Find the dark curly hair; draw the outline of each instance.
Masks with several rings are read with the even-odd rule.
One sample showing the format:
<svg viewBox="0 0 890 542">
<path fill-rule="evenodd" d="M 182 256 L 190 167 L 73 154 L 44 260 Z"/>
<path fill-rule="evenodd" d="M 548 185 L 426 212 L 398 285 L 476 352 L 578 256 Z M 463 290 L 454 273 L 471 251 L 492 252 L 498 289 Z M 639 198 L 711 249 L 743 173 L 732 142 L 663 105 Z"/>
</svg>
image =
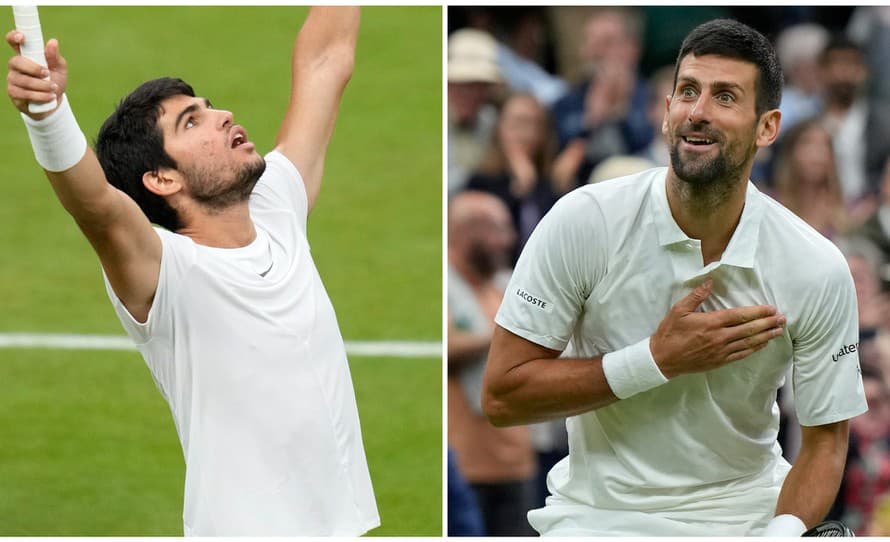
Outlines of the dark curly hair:
<svg viewBox="0 0 890 542">
<path fill-rule="evenodd" d="M 96 140 L 96 153 L 108 182 L 128 195 L 136 202 L 151 222 L 173 231 L 180 229 L 183 225 L 177 213 L 164 198 L 147 190 L 143 183 L 143 175 L 147 172 L 156 172 L 162 168 L 177 168 L 177 164 L 164 150 L 163 135 L 158 123 L 161 113 L 161 103 L 168 98 L 180 95 L 195 97 L 194 89 L 182 80 L 177 78 L 164 77 L 145 82 L 124 98 L 102 126 Z"/>
</svg>

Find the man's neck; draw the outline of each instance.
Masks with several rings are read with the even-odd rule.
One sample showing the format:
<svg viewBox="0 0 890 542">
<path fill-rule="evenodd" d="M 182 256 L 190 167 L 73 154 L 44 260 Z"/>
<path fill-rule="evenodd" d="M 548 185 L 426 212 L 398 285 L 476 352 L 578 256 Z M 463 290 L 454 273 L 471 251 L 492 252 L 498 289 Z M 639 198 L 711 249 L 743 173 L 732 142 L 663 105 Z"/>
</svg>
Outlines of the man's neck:
<svg viewBox="0 0 890 542">
<path fill-rule="evenodd" d="M 720 259 L 730 240 L 739 222 L 745 202 L 747 187 L 747 176 L 723 185 L 716 185 L 697 188 L 681 180 L 669 169 L 666 181 L 666 190 L 669 207 L 674 220 L 685 234 L 691 238 L 700 240 L 704 265 Z"/>
<path fill-rule="evenodd" d="M 248 205 L 244 202 L 221 210 L 209 210 L 202 208 L 193 208 L 187 214 L 187 225 L 176 232 L 189 237 L 198 244 L 218 248 L 239 248 L 249 245 L 256 237 L 256 232 L 253 222 L 250 217 Z"/>
</svg>

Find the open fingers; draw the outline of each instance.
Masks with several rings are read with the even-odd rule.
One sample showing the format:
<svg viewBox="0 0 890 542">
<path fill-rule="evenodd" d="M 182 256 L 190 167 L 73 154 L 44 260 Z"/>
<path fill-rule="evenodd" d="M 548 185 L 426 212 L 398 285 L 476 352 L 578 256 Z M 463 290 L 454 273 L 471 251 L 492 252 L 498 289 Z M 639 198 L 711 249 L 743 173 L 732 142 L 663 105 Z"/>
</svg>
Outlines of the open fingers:
<svg viewBox="0 0 890 542">
<path fill-rule="evenodd" d="M 785 316 L 779 313 L 773 315 L 755 319 L 733 326 L 724 327 L 728 341 L 746 338 L 757 334 L 772 328 L 783 328 L 786 322 Z"/>
<path fill-rule="evenodd" d="M 782 335 L 785 329 L 781 326 L 774 326 L 751 335 L 747 335 L 734 340 L 728 343 L 724 349 L 724 353 L 728 354 L 727 358 L 731 361 L 737 359 L 742 359 L 739 357 L 732 357 L 733 355 L 750 350 L 752 352 L 758 350 L 764 346 L 771 340 Z"/>
<path fill-rule="evenodd" d="M 742 325 L 755 320 L 775 316 L 778 312 L 775 306 L 768 305 L 751 306 L 739 307 L 710 312 L 711 317 L 716 319 L 716 324 L 721 327 L 732 327 Z"/>
</svg>

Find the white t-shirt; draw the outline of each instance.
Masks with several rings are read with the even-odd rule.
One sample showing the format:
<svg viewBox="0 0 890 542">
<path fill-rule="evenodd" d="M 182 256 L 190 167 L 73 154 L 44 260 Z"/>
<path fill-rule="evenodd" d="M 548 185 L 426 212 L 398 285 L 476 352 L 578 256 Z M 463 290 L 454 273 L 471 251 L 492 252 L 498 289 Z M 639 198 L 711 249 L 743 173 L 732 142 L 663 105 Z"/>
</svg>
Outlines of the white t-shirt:
<svg viewBox="0 0 890 542">
<path fill-rule="evenodd" d="M 651 335 L 672 305 L 708 277 L 714 278 L 713 292 L 700 308 L 704 311 L 759 304 L 774 304 L 787 318 L 786 333 L 746 359 L 711 371 L 680 376 L 657 388 L 568 419 L 570 453 L 547 477 L 552 496 L 544 509 L 530 513 L 532 524 L 541 530 L 566 534 L 709 535 L 739 536 L 756 533 L 771 516 L 787 468 L 776 440 L 780 415 L 775 400 L 787 367 L 792 364 L 797 413 L 802 425 L 813 426 L 847 419 L 866 411 L 858 361 L 858 319 L 853 281 L 844 258 L 832 243 L 749 183 L 742 217 L 720 261 L 703 266 L 700 242 L 687 237 L 672 218 L 665 194 L 666 168 L 657 168 L 635 175 L 580 188 L 561 199 L 535 230 L 520 258 L 495 322 L 534 343 L 579 357 L 594 357 L 629 346 Z M 632 523 L 622 522 L 631 532 L 609 530 L 606 524 L 624 521 L 616 509 L 652 516 L 651 531 L 633 532 Z M 725 532 L 713 529 L 726 518 Z M 712 522 L 700 531 L 694 523 Z"/>
<path fill-rule="evenodd" d="M 363 448 L 359 420 L 344 345 L 331 304 L 313 262 L 306 236 L 307 198 L 301 177 L 289 159 L 274 151 L 266 155 L 267 168 L 251 195 L 249 206 L 258 238 L 244 248 L 224 249 L 198 245 L 189 238 L 156 227 L 163 246 L 158 288 L 146 323 L 136 322 L 113 292 L 106 278 L 106 287 L 120 321 L 141 352 L 162 395 L 168 400 L 185 457 L 186 473 L 183 520 L 185 534 L 198 536 L 315 535 L 357 536 L 380 524 Z"/>
</svg>

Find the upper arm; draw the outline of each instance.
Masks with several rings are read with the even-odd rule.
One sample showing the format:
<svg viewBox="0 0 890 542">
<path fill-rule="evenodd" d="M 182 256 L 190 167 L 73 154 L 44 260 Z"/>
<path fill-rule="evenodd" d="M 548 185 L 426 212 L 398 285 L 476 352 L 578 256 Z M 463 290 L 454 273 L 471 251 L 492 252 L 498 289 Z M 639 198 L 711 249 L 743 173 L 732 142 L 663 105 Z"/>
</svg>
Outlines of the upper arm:
<svg viewBox="0 0 890 542">
<path fill-rule="evenodd" d="M 818 426 L 848 419 L 867 410 L 860 373 L 858 347 L 859 331 L 855 291 L 851 275 L 842 256 L 838 252 L 837 257 L 817 267 L 821 281 L 817 284 L 807 284 L 800 305 L 804 309 L 793 331 L 793 386 L 797 413 L 801 424 L 807 426 Z"/>
<path fill-rule="evenodd" d="M 147 317 L 158 283 L 162 249 L 160 239 L 145 215 L 132 199 L 108 183 L 92 149 L 87 149 L 84 158 L 71 169 L 59 173 L 47 172 L 47 176 L 63 205 L 72 216 L 96 252 L 114 291 L 127 309 L 137 320 L 144 321 Z"/>
<path fill-rule="evenodd" d="M 801 426 L 801 445 L 799 457 L 819 458 L 836 471 L 842 471 L 846 460 L 849 438 L 849 419 L 816 426 Z"/>
<path fill-rule="evenodd" d="M 276 140 L 276 148 L 296 165 L 304 181 L 310 211 L 319 192 L 326 150 L 332 135 L 343 91 L 352 73 L 359 18 L 357 7 L 313 7 L 310 12 L 296 40 L 293 53 L 291 94 L 287 111 Z"/>
<path fill-rule="evenodd" d="M 605 265 L 605 249 L 604 228 L 598 207 L 591 197 L 576 192 L 563 197 L 540 222 L 528 240 L 518 261 L 495 319 L 497 324 L 513 333 L 551 350 L 560 351 L 565 348 L 583 311 L 585 302 Z"/>
</svg>

